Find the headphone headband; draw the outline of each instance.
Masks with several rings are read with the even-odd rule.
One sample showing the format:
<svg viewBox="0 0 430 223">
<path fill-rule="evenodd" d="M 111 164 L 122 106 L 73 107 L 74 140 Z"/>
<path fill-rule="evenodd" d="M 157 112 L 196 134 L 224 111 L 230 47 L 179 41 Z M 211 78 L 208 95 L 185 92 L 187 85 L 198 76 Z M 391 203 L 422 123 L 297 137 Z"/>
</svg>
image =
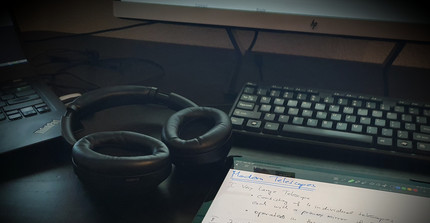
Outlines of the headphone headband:
<svg viewBox="0 0 430 223">
<path fill-rule="evenodd" d="M 62 133 L 67 142 L 72 145 L 77 141 L 73 134 L 74 127 L 78 126 L 80 118 L 86 115 L 100 111 L 108 108 L 126 105 L 139 104 L 150 104 L 152 103 L 164 105 L 171 109 L 178 110 L 188 107 L 198 107 L 195 103 L 179 95 L 173 93 L 167 94 L 159 92 L 157 88 L 153 87 L 129 85 L 122 86 L 115 86 L 97 89 L 88 93 L 84 94 L 67 106 L 67 110 L 61 121 Z"/>
</svg>

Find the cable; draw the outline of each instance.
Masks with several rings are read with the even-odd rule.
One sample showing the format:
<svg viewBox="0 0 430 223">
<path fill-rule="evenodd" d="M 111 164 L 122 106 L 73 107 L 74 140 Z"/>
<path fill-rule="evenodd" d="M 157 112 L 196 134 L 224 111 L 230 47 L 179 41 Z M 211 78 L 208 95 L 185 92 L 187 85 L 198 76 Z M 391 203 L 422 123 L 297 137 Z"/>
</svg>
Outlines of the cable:
<svg viewBox="0 0 430 223">
<path fill-rule="evenodd" d="M 253 40 L 252 40 L 250 45 L 247 50 L 247 52 L 251 52 L 252 51 L 255 44 L 258 38 L 259 32 L 257 29 L 254 34 Z"/>
<path fill-rule="evenodd" d="M 102 80 L 100 83 L 94 81 L 90 81 L 79 73 L 81 67 L 85 68 L 83 71 L 88 70 L 84 67 L 92 67 L 99 69 L 103 69 L 102 72 L 109 71 L 117 73 L 122 77 L 125 75 L 131 75 L 134 77 L 139 77 L 139 80 L 133 80 L 133 84 L 143 83 L 150 80 L 163 78 L 166 74 L 163 66 L 153 61 L 140 58 L 111 58 L 101 59 L 97 51 L 85 50 L 81 51 L 77 50 L 60 49 L 56 50 L 49 50 L 43 53 L 37 55 L 30 60 L 36 69 L 45 70 L 49 72 L 39 72 L 39 77 L 47 79 L 49 85 L 55 88 L 71 89 L 83 92 L 101 87 L 106 80 Z M 66 78 L 59 79 L 60 76 L 68 76 L 72 78 Z M 142 72 L 146 72 L 141 75 L 139 74 Z"/>
<path fill-rule="evenodd" d="M 151 25 L 156 23 L 158 22 L 151 21 L 149 22 L 141 23 L 125 26 L 116 28 L 112 28 L 108 29 L 95 31 L 83 33 L 67 35 L 63 36 L 57 36 L 39 39 L 33 40 L 27 40 L 24 42 L 30 43 L 47 41 L 66 38 L 71 38 L 75 37 L 91 35 L 103 33 L 116 31 L 128 29 L 141 26 Z"/>
<path fill-rule="evenodd" d="M 262 69 L 263 63 L 263 59 L 262 55 L 258 54 L 255 54 L 254 61 L 257 66 L 259 74 L 260 80 L 262 82 L 264 81 Z M 254 34 L 253 40 L 252 41 L 248 49 L 247 48 L 247 52 L 252 52 L 253 49 L 258 38 L 259 32 L 257 29 Z"/>
<path fill-rule="evenodd" d="M 229 38 L 234 48 L 236 53 L 237 61 L 234 71 L 230 80 L 229 85 L 227 92 L 227 96 L 234 97 L 235 97 L 235 88 L 237 83 L 237 79 L 242 66 L 242 54 L 239 46 L 230 27 L 229 26 L 226 30 Z"/>
<path fill-rule="evenodd" d="M 388 97 L 390 96 L 389 87 L 389 71 L 392 66 L 393 63 L 400 53 L 404 47 L 405 47 L 406 43 L 405 41 L 398 41 L 400 42 L 396 42 L 395 46 L 392 49 L 389 54 L 386 58 L 382 65 L 383 65 L 383 84 L 384 96 Z"/>
</svg>

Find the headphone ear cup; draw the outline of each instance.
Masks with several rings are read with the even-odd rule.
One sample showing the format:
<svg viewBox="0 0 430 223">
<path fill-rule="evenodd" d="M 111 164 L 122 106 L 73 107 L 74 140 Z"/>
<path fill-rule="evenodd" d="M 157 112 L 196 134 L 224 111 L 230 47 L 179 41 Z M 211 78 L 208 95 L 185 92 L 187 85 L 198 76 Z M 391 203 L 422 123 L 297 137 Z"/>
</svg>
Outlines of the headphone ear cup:
<svg viewBox="0 0 430 223">
<path fill-rule="evenodd" d="M 222 111 L 214 108 L 204 107 L 190 107 L 179 111 L 171 116 L 163 127 L 162 134 L 162 140 L 168 147 L 170 151 L 173 163 L 179 168 L 192 168 L 197 166 L 201 167 L 210 165 L 225 161 L 231 147 L 230 142 L 232 127 L 229 117 Z"/>
<path fill-rule="evenodd" d="M 138 133 L 126 131 L 116 131 L 114 132 L 100 132 L 91 134 L 84 137 L 79 140 L 73 145 L 72 154 L 72 162 L 75 172 L 83 182 L 97 190 L 110 189 L 114 189 L 119 193 L 118 189 L 125 191 L 140 191 L 154 188 L 168 177 L 171 171 L 171 162 L 169 156 L 169 151 L 165 144 L 157 139 Z"/>
</svg>

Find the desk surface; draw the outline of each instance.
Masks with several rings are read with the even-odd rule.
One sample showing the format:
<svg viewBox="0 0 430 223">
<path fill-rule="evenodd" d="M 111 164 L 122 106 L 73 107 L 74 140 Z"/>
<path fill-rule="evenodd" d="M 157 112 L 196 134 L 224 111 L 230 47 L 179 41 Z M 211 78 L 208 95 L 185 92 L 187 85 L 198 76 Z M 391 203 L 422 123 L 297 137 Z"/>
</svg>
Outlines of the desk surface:
<svg viewBox="0 0 430 223">
<path fill-rule="evenodd" d="M 55 152 L 51 150 L 20 158 L 16 157 L 9 161 L 15 162 L 7 168 L 7 177 L 0 182 L 0 219 L 4 222 L 134 222 L 191 222 L 202 203 L 213 196 L 217 186 L 223 178 L 217 175 L 212 178 L 195 178 L 183 177 L 174 170 L 167 180 L 160 184 L 158 188 L 150 193 L 128 197 L 112 197 L 108 194 L 101 196 L 85 188 L 84 184 L 77 178 L 70 163 L 70 153 L 60 148 Z M 429 180 L 428 176 L 406 172 L 382 169 L 352 164 L 339 163 L 325 160 L 316 160 L 304 157 L 291 156 L 274 152 L 266 152 L 240 147 L 233 147 L 230 153 L 232 155 L 240 155 L 250 158 L 257 158 L 262 161 L 266 161 L 278 163 L 300 163 L 301 165 L 322 166 L 326 168 L 340 168 L 344 170 L 383 176 L 393 176 L 403 178 L 416 177 Z"/>
<path fill-rule="evenodd" d="M 185 177 L 176 171 L 172 172 L 168 179 L 159 185 L 157 189 L 146 194 L 118 197 L 111 194 L 98 195 L 87 189 L 74 173 L 71 163 L 69 147 L 61 139 L 48 145 L 42 145 L 38 148 L 19 151 L 6 157 L 1 157 L 1 163 L 2 178 L 0 182 L 0 222 L 164 222 L 168 223 L 185 222 L 191 222 L 204 201 L 208 200 L 215 194 L 217 187 L 223 179 L 223 172 L 213 175 L 209 178 L 195 177 Z M 430 182 L 430 176 L 403 170 L 397 170 L 348 162 L 340 160 L 320 159 L 272 150 L 255 149 L 238 146 L 233 146 L 230 152 L 231 157 L 239 155 L 251 159 L 256 159 L 263 162 L 283 164 L 296 164 L 335 169 L 340 169 L 357 173 L 420 180 Z M 152 107 L 134 107 L 135 111 L 130 110 L 128 117 L 132 117 L 133 122 L 128 123 L 135 127 L 140 125 L 135 120 L 140 120 L 146 123 L 146 131 L 160 133 L 159 123 L 164 123 L 164 117 L 172 111 L 163 112 L 159 111 L 153 116 Z M 128 109 L 126 108 L 115 108 L 98 113 L 94 119 L 94 123 L 99 122 L 106 126 L 105 120 L 112 120 L 108 117 L 119 114 L 117 109 Z M 112 127 L 119 125 L 112 121 Z M 122 119 L 122 124 L 127 124 L 126 120 Z M 91 131 L 97 131 L 96 127 Z M 154 123 L 148 124 L 149 120 Z M 154 137 L 159 137 L 155 133 Z"/>
</svg>

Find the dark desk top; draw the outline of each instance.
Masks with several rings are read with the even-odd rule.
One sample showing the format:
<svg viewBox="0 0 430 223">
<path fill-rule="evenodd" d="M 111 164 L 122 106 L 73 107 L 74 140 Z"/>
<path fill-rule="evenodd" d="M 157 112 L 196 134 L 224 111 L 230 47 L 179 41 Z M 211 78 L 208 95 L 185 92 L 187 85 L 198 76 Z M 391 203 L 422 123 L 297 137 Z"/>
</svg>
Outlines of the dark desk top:
<svg viewBox="0 0 430 223">
<path fill-rule="evenodd" d="M 223 178 L 222 170 L 219 176 L 213 175 L 209 177 L 197 177 L 183 176 L 176 171 L 172 172 L 168 179 L 159 185 L 157 189 L 144 194 L 138 194 L 131 196 L 115 196 L 115 194 L 99 194 L 87 189 L 74 173 L 70 161 L 70 150 L 58 148 L 54 145 L 48 149 L 25 151 L 27 155 L 15 155 L 4 161 L 2 166 L 3 178 L 0 184 L 0 218 L 2 222 L 154 222 L 191 222 L 204 201 L 210 200 L 215 194 L 218 186 Z M 232 155 L 238 155 L 271 163 L 297 164 L 315 166 L 323 166 L 327 168 L 340 168 L 358 173 L 386 176 L 393 176 L 401 178 L 417 178 L 429 181 L 429 176 L 422 175 L 405 171 L 398 171 L 325 160 L 318 160 L 273 152 L 267 152 L 240 147 L 233 147 L 230 153 Z"/>
<path fill-rule="evenodd" d="M 74 173 L 71 163 L 70 147 L 61 139 L 48 145 L 41 145 L 36 148 L 24 149 L 16 153 L 0 157 L 1 174 L 0 187 L 0 222 L 164 222 L 168 223 L 191 222 L 204 201 L 209 200 L 215 195 L 218 186 L 223 178 L 223 171 L 204 177 L 185 176 L 174 170 L 169 177 L 154 190 L 147 193 L 130 196 L 114 196 L 117 194 L 97 194 L 87 189 Z M 407 179 L 415 179 L 430 182 L 430 175 L 403 170 L 397 170 L 336 160 L 312 158 L 312 157 L 289 154 L 281 151 L 248 148 L 235 145 L 230 152 L 231 157 L 237 155 L 269 163 L 288 164 L 297 164 L 336 169 L 340 169 L 357 173 L 385 176 L 392 176 Z M 133 124 L 134 128 L 139 125 L 136 120 L 144 122 L 152 121 L 153 125 L 147 123 L 146 128 L 156 132 L 161 132 L 157 123 L 163 123 L 162 113 L 157 112 L 155 116 L 148 115 L 147 108 L 141 108 L 145 110 L 132 112 L 133 121 L 128 124 Z M 117 109 L 98 114 L 99 121 L 110 120 L 107 116 L 119 114 Z M 128 121 L 121 119 L 122 124 L 127 124 Z M 114 127 L 119 123 L 113 122 Z"/>
<path fill-rule="evenodd" d="M 98 193 L 87 189 L 74 173 L 67 151 L 55 152 L 36 154 L 19 158 L 13 157 L 13 164 L 10 159 L 8 167 L 3 167 L 9 174 L 0 181 L 0 216 L 1 222 L 172 222 L 191 222 L 200 206 L 210 194 L 211 190 L 219 178 L 207 178 L 179 176 L 174 170 L 166 181 L 160 184 L 158 188 L 147 193 L 125 196 L 116 196 L 116 194 Z"/>
</svg>

